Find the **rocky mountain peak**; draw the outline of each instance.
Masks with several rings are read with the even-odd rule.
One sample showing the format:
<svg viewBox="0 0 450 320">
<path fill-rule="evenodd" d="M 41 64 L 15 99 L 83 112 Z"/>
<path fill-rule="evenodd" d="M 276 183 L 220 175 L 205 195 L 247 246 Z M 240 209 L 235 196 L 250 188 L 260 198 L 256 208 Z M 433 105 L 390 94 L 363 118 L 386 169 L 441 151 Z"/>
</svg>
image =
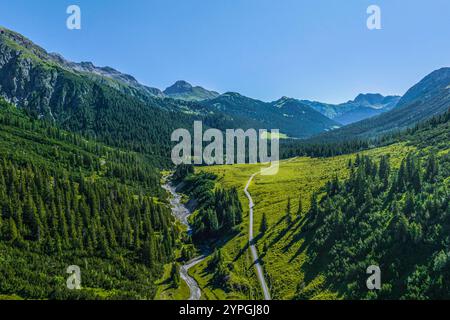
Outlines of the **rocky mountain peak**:
<svg viewBox="0 0 450 320">
<path fill-rule="evenodd" d="M 176 94 L 183 93 L 191 91 L 193 87 L 192 86 L 191 84 L 183 80 L 178 80 L 180 81 L 176 81 L 173 85 L 169 87 L 164 90 L 164 93 L 169 95 L 172 94 Z"/>
</svg>

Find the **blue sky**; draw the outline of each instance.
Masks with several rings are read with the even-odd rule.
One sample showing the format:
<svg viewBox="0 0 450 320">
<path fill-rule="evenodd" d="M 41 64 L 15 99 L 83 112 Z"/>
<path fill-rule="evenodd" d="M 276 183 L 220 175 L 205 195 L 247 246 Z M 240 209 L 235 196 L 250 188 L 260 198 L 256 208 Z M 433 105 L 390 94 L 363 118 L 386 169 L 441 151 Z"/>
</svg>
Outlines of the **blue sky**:
<svg viewBox="0 0 450 320">
<path fill-rule="evenodd" d="M 383 94 L 401 94 L 431 71 L 450 64 L 450 1 L 445 0 L 267 0 L 80 0 L 0 0 L 0 24 L 23 34 L 49 51 L 58 52 L 73 61 L 91 61 L 100 66 L 108 65 L 134 76 L 142 83 L 164 89 L 179 78 L 220 92 L 235 91 L 248 96 L 268 101 L 284 96 L 328 102 L 343 102 L 353 98 L 360 92 L 379 92 Z M 66 28 L 66 8 L 72 4 L 80 5 L 82 12 L 82 30 L 71 31 Z M 382 12 L 382 30 L 368 30 L 366 26 L 367 7 L 372 4 L 380 5 Z"/>
</svg>

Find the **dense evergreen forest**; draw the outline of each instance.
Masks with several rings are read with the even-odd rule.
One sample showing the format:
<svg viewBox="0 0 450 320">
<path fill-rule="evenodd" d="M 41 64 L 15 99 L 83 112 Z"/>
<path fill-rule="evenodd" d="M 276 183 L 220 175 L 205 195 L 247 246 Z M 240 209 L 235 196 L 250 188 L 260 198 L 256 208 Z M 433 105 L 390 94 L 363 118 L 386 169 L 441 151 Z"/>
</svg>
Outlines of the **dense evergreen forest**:
<svg viewBox="0 0 450 320">
<path fill-rule="evenodd" d="M 168 208 L 157 201 L 163 194 L 159 186 L 159 175 L 143 156 L 111 148 L 56 128 L 43 121 L 35 121 L 13 106 L 0 100 L 0 292 L 5 295 L 17 295 L 23 298 L 43 299 L 52 298 L 153 298 L 155 291 L 154 281 L 161 275 L 163 265 L 173 259 L 173 250 L 178 237 L 172 226 L 173 219 Z M 79 265 L 82 273 L 82 290 L 71 291 L 66 288 L 66 268 L 71 265 Z"/>
<path fill-rule="evenodd" d="M 193 239 L 200 242 L 217 238 L 222 237 L 240 225 L 243 213 L 242 206 L 238 197 L 237 189 L 233 188 L 229 190 L 225 189 L 216 188 L 215 183 L 216 175 L 205 173 L 194 174 L 193 167 L 185 165 L 178 166 L 174 176 L 183 181 L 182 187 L 180 191 L 186 194 L 198 204 L 195 209 L 196 211 L 192 216 L 191 221 L 193 232 Z"/>
<path fill-rule="evenodd" d="M 450 214 L 449 195 L 450 156 L 447 152 L 449 138 L 449 112 L 426 122 L 408 131 L 403 136 L 410 144 L 420 148 L 406 156 L 398 170 L 391 170 L 387 154 L 378 163 L 367 157 L 357 157 L 356 161 L 348 164 L 351 170 L 350 177 L 343 182 L 336 178 L 329 182 L 323 191 L 323 195 L 314 195 L 311 202 L 311 209 L 303 218 L 304 227 L 300 236 L 310 240 L 308 251 L 312 259 L 308 269 L 311 277 L 323 272 L 330 288 L 351 299 L 450 299 L 450 261 L 449 248 Z M 382 288 L 378 291 L 368 291 L 365 285 L 365 269 L 372 264 L 380 267 L 382 272 Z M 324 288 L 305 286 L 303 282 L 298 285 L 297 299 L 308 299 Z"/>
<path fill-rule="evenodd" d="M 308 190 L 315 190 L 316 183 L 326 181 L 333 175 L 310 177 L 319 160 L 399 143 L 411 149 L 398 168 L 391 167 L 389 153 L 376 159 L 361 155 L 347 164 L 349 174 L 319 185 L 303 213 L 301 194 L 296 215 L 291 214 L 291 197 L 287 197 L 287 208 L 275 227 L 272 218 L 262 211 L 257 242 L 267 234 L 283 229 L 272 243 L 276 245 L 289 230 L 307 253 L 304 278 L 293 291 L 283 297 L 306 299 L 318 297 L 320 291 L 328 291 L 342 298 L 361 299 L 450 299 L 450 209 L 449 205 L 450 171 L 450 130 L 449 89 L 450 69 L 446 68 L 436 71 L 402 97 L 403 105 L 377 117 L 334 130 L 336 123 L 296 100 L 286 98 L 270 103 L 250 99 L 235 93 L 228 93 L 203 102 L 177 100 L 151 93 L 152 89 L 71 67 L 68 61 L 47 52 L 19 34 L 2 28 L 0 35 L 0 94 L 16 105 L 11 104 L 0 98 L 0 298 L 49 299 L 153 299 L 159 290 L 155 283 L 168 273 L 174 290 L 180 288 L 180 262 L 189 260 L 207 245 L 212 253 L 204 263 L 208 280 L 223 291 L 240 291 L 238 297 L 259 297 L 251 293 L 258 278 L 253 274 L 253 261 L 238 262 L 245 251 L 249 254 L 246 230 L 242 227 L 243 211 L 238 192 L 242 192 L 242 182 L 235 188 L 225 189 L 220 186 L 214 173 L 194 169 L 191 165 L 179 165 L 171 178 L 180 185 L 179 190 L 190 198 L 194 213 L 189 218 L 192 234 L 182 236 L 167 203 L 167 194 L 161 187 L 161 170 L 172 169 L 170 136 L 175 129 L 185 128 L 192 132 L 193 121 L 202 121 L 204 129 L 253 128 L 280 127 L 282 133 L 305 138 L 280 140 L 281 158 L 309 156 Z M 368 291 L 365 286 L 366 268 L 371 265 L 381 266 L 383 287 L 378 291 Z M 81 290 L 69 290 L 66 285 L 68 266 L 80 266 L 82 279 Z M 263 268 L 268 251 L 276 249 L 263 243 L 260 255 Z M 225 247 L 234 237 L 242 241 L 230 249 Z M 274 291 L 283 286 L 276 282 L 268 281 Z M 283 269 L 282 253 L 275 258 Z M 240 250 L 237 257 L 229 255 L 236 247 Z"/>
<path fill-rule="evenodd" d="M 178 191 L 187 195 L 192 203 L 191 208 L 193 212 L 192 216 L 189 218 L 192 229 L 191 239 L 187 240 L 181 251 L 181 257 L 185 262 L 193 257 L 192 250 L 190 246 L 191 240 L 194 245 L 206 252 L 211 254 L 211 258 L 208 262 L 206 270 L 211 276 L 209 284 L 226 291 L 237 290 L 248 293 L 250 289 L 247 280 L 238 277 L 235 273 L 235 266 L 229 260 L 224 257 L 220 248 L 224 242 L 238 234 L 242 230 L 240 226 L 243 221 L 243 209 L 236 188 L 225 189 L 216 184 L 217 175 L 203 172 L 195 172 L 193 166 L 189 165 L 181 165 L 176 168 L 172 178 L 179 184 Z"/>
<path fill-rule="evenodd" d="M 222 129 L 247 126 L 248 119 L 237 116 L 231 116 L 197 102 L 180 100 L 156 96 L 150 92 L 151 88 L 140 85 L 134 85 L 92 72 L 80 71 L 62 58 L 49 53 L 23 36 L 13 31 L 1 28 L 0 39 L 0 80 L 1 96 L 14 103 L 18 107 L 25 110 L 31 118 L 50 121 L 60 128 L 101 142 L 107 145 L 147 155 L 147 162 L 158 168 L 168 168 L 172 165 L 170 158 L 172 145 L 170 138 L 173 131 L 179 128 L 185 128 L 191 131 L 194 120 L 202 121 L 204 128 L 215 128 Z"/>
</svg>

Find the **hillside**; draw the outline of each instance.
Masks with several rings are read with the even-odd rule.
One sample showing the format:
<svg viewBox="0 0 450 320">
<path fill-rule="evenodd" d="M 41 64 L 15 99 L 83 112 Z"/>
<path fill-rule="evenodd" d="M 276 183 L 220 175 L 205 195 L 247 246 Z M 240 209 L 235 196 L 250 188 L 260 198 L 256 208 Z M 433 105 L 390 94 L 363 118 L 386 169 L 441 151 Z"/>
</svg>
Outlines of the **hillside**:
<svg viewBox="0 0 450 320">
<path fill-rule="evenodd" d="M 162 274 L 164 264 L 172 261 L 177 234 L 170 211 L 157 199 L 165 199 L 165 194 L 159 186 L 159 173 L 149 164 L 148 159 L 136 153 L 121 151 L 64 131 L 42 121 L 33 120 L 23 113 L 0 99 L 0 249 L 2 253 L 0 267 L 0 292 L 4 295 L 14 295 L 28 299 L 152 299 L 157 291 L 154 283 Z M 70 264 L 80 266 L 83 279 L 82 290 L 71 291 L 66 288 L 67 268 Z"/>
<path fill-rule="evenodd" d="M 284 97 L 279 100 L 269 103 L 263 102 L 259 100 L 249 98 L 236 93 L 228 92 L 216 98 L 201 103 L 210 109 L 219 111 L 232 116 L 248 119 L 248 127 L 272 129 L 280 129 L 280 132 L 296 138 L 304 138 L 322 132 L 338 128 L 338 124 L 318 112 L 294 99 Z"/>
<path fill-rule="evenodd" d="M 407 92 L 400 100 L 395 108 L 378 116 L 348 125 L 332 132 L 323 134 L 313 138 L 312 141 L 319 142 L 341 141 L 350 139 L 361 138 L 369 138 L 381 135 L 388 132 L 395 131 L 410 127 L 419 122 L 445 112 L 450 106 L 450 68 L 442 68 L 431 73 L 410 89 Z"/>
<path fill-rule="evenodd" d="M 198 86 L 193 87 L 192 85 L 185 81 L 177 81 L 176 83 L 169 87 L 164 90 L 164 94 L 169 97 L 176 99 L 191 101 L 199 101 L 216 98 L 219 94 L 218 92 L 212 91 L 207 90 L 202 87 Z"/>
<path fill-rule="evenodd" d="M 301 100 L 301 102 L 309 106 L 323 114 L 329 118 L 341 124 L 345 125 L 378 115 L 393 109 L 397 104 L 401 97 L 397 96 L 383 96 L 380 94 L 360 94 L 353 100 L 348 101 L 348 102 L 336 105 L 323 103 L 315 101 Z"/>
<path fill-rule="evenodd" d="M 156 89 L 141 85 L 137 80 L 110 67 L 98 67 L 88 62 L 76 63 L 68 61 L 59 55 L 49 53 L 23 36 L 10 30 L 1 27 L 0 42 L 0 96 L 18 106 L 27 110 L 34 117 L 54 121 L 64 129 L 97 138 L 106 144 L 152 155 L 157 166 L 166 166 L 170 150 L 170 136 L 175 128 L 191 128 L 194 120 L 204 121 L 204 127 L 212 127 L 220 129 L 235 128 L 278 129 L 283 133 L 298 138 L 303 138 L 339 127 L 338 124 L 309 107 L 293 99 L 284 99 L 271 103 L 266 103 L 231 93 L 220 96 L 216 93 L 181 81 L 168 88 L 162 93 Z"/>
<path fill-rule="evenodd" d="M 444 239 L 448 225 L 449 150 L 449 112 L 403 134 L 398 143 L 360 153 L 327 158 L 313 158 L 301 157 L 281 162 L 279 174 L 272 176 L 256 176 L 249 189 L 254 201 L 255 221 L 254 232 L 258 235 L 257 244 L 273 299 L 325 299 L 348 298 L 390 299 L 409 298 L 415 299 L 443 297 L 449 292 L 441 280 L 448 276 L 448 260 L 445 255 L 448 246 Z M 193 268 L 192 272 L 209 299 L 240 297 L 255 298 L 261 295 L 247 250 L 248 208 L 243 189 L 250 176 L 259 170 L 259 165 L 236 165 L 198 168 L 197 172 L 213 173 L 217 177 L 216 184 L 222 188 L 237 188 L 244 208 L 244 219 L 238 234 L 219 247 L 225 263 L 233 261 L 233 268 L 229 269 L 232 279 L 238 277 L 243 285 L 239 288 L 231 283 L 219 287 L 213 283 L 214 272 L 208 271 L 208 259 Z M 365 268 L 371 264 L 380 264 L 387 284 L 378 295 L 370 292 L 364 287 L 366 278 Z M 399 232 L 397 228 L 403 228 L 404 236 L 398 235 L 399 239 L 391 235 Z M 353 207 L 349 207 L 352 201 L 360 201 Z M 420 282 L 424 277 L 432 282 Z M 360 255 L 354 259 L 353 251 Z"/>
<path fill-rule="evenodd" d="M 354 158 L 355 154 L 323 159 L 302 157 L 289 161 L 281 161 L 279 173 L 274 176 L 257 176 L 249 189 L 255 204 L 254 212 L 255 216 L 254 230 L 257 241 L 258 251 L 262 260 L 273 299 L 293 299 L 297 285 L 304 276 L 304 272 L 301 268 L 307 259 L 307 255 L 302 249 L 304 241 L 300 239 L 296 240 L 293 231 L 288 232 L 285 217 L 285 211 L 290 197 L 292 219 L 296 221 L 299 199 L 301 199 L 303 208 L 303 215 L 308 211 L 312 194 L 325 186 L 326 182 L 336 174 L 343 178 L 348 174 L 347 164 L 349 160 Z M 209 285 L 209 279 L 213 276 L 206 271 L 208 260 L 195 267 L 192 273 L 204 286 L 205 292 L 211 292 L 208 296 L 212 299 L 216 297 L 233 297 L 239 294 L 251 299 L 260 298 L 261 294 L 252 266 L 251 259 L 247 256 L 248 212 L 248 201 L 243 192 L 244 187 L 251 175 L 259 171 L 260 167 L 256 165 L 238 165 L 234 166 L 216 166 L 198 170 L 214 173 L 218 177 L 217 184 L 229 188 L 236 187 L 240 191 L 239 195 L 244 208 L 244 221 L 240 229 L 240 233 L 221 247 L 222 252 L 228 261 L 233 261 L 235 267 L 232 272 L 242 279 L 243 287 L 239 290 L 225 290 Z M 400 145 L 368 152 L 375 157 L 387 153 L 392 153 L 397 160 L 406 150 L 404 146 Z M 262 218 L 265 213 L 268 227 L 264 240 L 259 233 Z M 328 292 L 326 297 L 331 298 L 335 296 L 333 292 Z"/>
</svg>

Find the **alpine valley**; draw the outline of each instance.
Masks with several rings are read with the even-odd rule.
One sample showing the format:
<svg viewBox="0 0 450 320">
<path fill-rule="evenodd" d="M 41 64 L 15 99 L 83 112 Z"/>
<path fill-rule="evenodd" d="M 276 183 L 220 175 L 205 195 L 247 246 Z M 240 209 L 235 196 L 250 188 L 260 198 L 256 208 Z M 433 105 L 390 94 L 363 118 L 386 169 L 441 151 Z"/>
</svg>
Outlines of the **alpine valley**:
<svg viewBox="0 0 450 320">
<path fill-rule="evenodd" d="M 272 101 L 263 101 L 232 92 L 220 93 L 180 80 L 163 90 L 142 84 L 132 76 L 108 67 L 99 67 L 90 62 L 71 62 L 59 54 L 49 52 L 17 32 L 0 27 L 0 299 L 314 299 L 450 299 L 450 75 L 450 67 L 432 71 L 402 96 L 384 96 L 378 93 L 361 93 L 353 100 L 338 105 L 285 97 Z M 204 129 L 279 129 L 282 160 L 277 175 L 259 175 L 262 164 L 215 165 L 211 166 L 173 165 L 170 158 L 172 148 L 171 133 L 181 127 L 192 131 L 194 121 L 202 121 Z M 73 291 L 67 287 L 67 266 L 79 266 L 82 273 L 81 289 Z M 367 290 L 367 267 L 377 265 L 383 274 L 379 290 Z M 187 305 L 185 312 L 212 312 Z"/>
</svg>

